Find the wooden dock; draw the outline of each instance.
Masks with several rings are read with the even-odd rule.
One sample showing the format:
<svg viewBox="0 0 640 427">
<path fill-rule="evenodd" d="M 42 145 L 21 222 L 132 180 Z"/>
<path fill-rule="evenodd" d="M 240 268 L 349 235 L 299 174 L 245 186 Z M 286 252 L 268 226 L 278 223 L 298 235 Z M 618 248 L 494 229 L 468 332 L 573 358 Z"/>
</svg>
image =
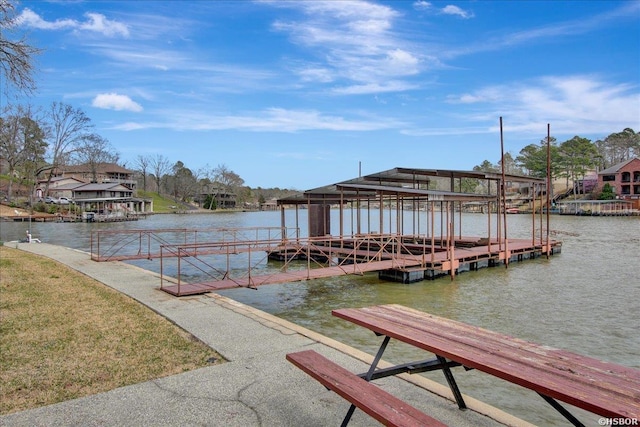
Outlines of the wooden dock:
<svg viewBox="0 0 640 427">
<path fill-rule="evenodd" d="M 465 238 L 460 241 L 461 246 L 446 248 L 439 246 L 433 249 L 425 244 L 412 244 L 403 243 L 400 251 L 399 245 L 383 250 L 378 247 L 364 249 L 352 239 L 344 240 L 338 245 L 336 241 L 326 244 L 299 245 L 287 247 L 281 246 L 270 254 L 273 259 L 279 257 L 287 262 L 294 258 L 303 259 L 310 256 L 317 262 L 326 262 L 326 267 L 289 269 L 266 275 L 251 275 L 250 270 L 246 276 L 233 278 L 226 275 L 222 279 L 192 283 L 185 283 L 180 280 L 176 283 L 160 286 L 163 291 L 176 296 L 185 296 L 241 287 L 254 288 L 265 285 L 292 282 L 347 275 L 361 275 L 371 272 L 378 272 L 380 279 L 409 283 L 449 275 L 453 276 L 463 271 L 495 266 L 537 257 L 547 253 L 548 248 L 550 256 L 561 252 L 561 242 L 551 241 L 549 245 L 541 244 L 524 239 L 509 239 L 507 243 L 494 241 L 483 245 L 471 245 L 467 242 L 482 240 L 477 238 Z"/>
</svg>

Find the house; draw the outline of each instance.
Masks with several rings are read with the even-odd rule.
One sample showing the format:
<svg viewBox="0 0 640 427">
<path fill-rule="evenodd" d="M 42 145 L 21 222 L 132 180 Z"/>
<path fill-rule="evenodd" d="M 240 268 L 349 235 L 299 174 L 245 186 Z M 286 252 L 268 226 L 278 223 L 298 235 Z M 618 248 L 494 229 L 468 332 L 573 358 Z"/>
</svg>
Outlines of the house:
<svg viewBox="0 0 640 427">
<path fill-rule="evenodd" d="M 72 177 L 53 177 L 49 183 L 48 195 L 52 196 L 56 198 L 63 197 L 72 198 L 72 190 L 77 186 L 85 184 L 85 182 L 79 179 Z M 45 191 L 47 180 L 39 180 L 36 187 L 35 195 L 37 199 L 41 199 L 46 196 Z"/>
<path fill-rule="evenodd" d="M 619 199 L 626 200 L 630 200 L 634 201 L 634 208 L 640 208 L 640 158 L 632 158 L 612 166 L 599 172 L 598 175 L 598 190 L 601 191 L 605 184 L 610 184 L 614 192 Z"/>
<path fill-rule="evenodd" d="M 215 203 L 216 209 L 232 209 L 236 207 L 236 202 L 237 198 L 236 194 L 228 191 L 215 183 L 204 186 L 200 192 L 195 198 L 195 199 L 202 208 L 209 196 Z"/>
<path fill-rule="evenodd" d="M 94 165 L 89 164 L 65 166 L 59 168 L 54 171 L 54 177 L 70 178 L 74 178 L 83 182 L 90 183 L 116 183 L 121 184 L 135 191 L 136 183 L 135 172 L 127 169 L 114 163 L 99 163 Z"/>
<path fill-rule="evenodd" d="M 87 183 L 75 187 L 72 191 L 72 197 L 75 203 L 83 212 L 96 212 L 110 214 L 124 214 L 148 212 L 153 212 L 153 206 L 152 200 L 139 199 L 133 197 L 133 190 L 121 184 L 115 183 Z"/>
<path fill-rule="evenodd" d="M 135 172 L 126 169 L 116 164 L 108 163 L 101 163 L 93 166 L 87 164 L 67 166 L 55 169 L 51 180 L 45 179 L 39 180 L 36 189 L 36 197 L 41 198 L 48 195 L 58 198 L 65 197 L 71 199 L 82 212 L 94 212 L 120 214 L 140 213 L 153 212 L 153 206 L 152 199 L 140 199 L 133 196 L 136 188 Z"/>
</svg>

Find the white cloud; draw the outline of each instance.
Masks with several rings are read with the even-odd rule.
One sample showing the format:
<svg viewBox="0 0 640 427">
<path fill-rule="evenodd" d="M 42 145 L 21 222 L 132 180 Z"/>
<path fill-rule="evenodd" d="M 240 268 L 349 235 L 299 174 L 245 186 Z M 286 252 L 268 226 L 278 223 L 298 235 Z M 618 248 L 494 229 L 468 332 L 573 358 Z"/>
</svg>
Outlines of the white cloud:
<svg viewBox="0 0 640 427">
<path fill-rule="evenodd" d="M 337 115 L 328 115 L 315 110 L 290 110 L 282 108 L 271 108 L 260 111 L 235 115 L 223 115 L 209 114 L 201 111 L 177 110 L 170 110 L 158 112 L 163 118 L 146 122 L 129 122 L 111 127 L 118 130 L 169 129 L 180 131 L 198 131 L 227 130 L 231 129 L 240 131 L 292 133 L 302 131 L 324 130 L 329 131 L 347 131 L 362 132 L 396 128 L 403 125 L 392 119 L 376 117 L 368 118 L 349 118 Z"/>
<path fill-rule="evenodd" d="M 120 35 L 124 37 L 129 37 L 129 31 L 126 25 L 115 21 L 110 21 L 103 15 L 95 13 L 88 13 L 85 15 L 89 20 L 79 24 L 79 29 L 101 33 L 107 36 L 113 36 Z"/>
<path fill-rule="evenodd" d="M 333 93 L 341 95 L 355 95 L 374 94 L 394 92 L 400 92 L 414 89 L 418 89 L 416 85 L 400 81 L 388 81 L 390 82 L 378 83 L 372 83 L 360 85 L 354 85 L 343 87 L 338 87 L 332 90 Z"/>
<path fill-rule="evenodd" d="M 26 7 L 16 19 L 16 25 L 45 30 L 55 30 L 70 29 L 78 31 L 86 31 L 99 33 L 109 37 L 118 36 L 129 37 L 129 32 L 128 27 L 124 24 L 110 20 L 101 14 L 95 13 L 85 13 L 87 20 L 81 22 L 71 19 L 67 19 L 52 21 L 47 21 L 42 18 L 36 13 Z"/>
<path fill-rule="evenodd" d="M 49 30 L 55 30 L 67 28 L 73 28 L 77 26 L 77 22 L 71 19 L 59 20 L 52 22 L 48 22 L 42 19 L 38 14 L 27 8 L 25 8 L 15 20 L 17 26 L 23 26 L 40 29 Z"/>
<path fill-rule="evenodd" d="M 453 5 L 448 5 L 441 9 L 442 13 L 449 15 L 455 15 L 460 17 L 466 19 L 472 18 L 474 16 L 473 13 L 464 10 L 457 6 Z"/>
<path fill-rule="evenodd" d="M 429 2 L 422 0 L 418 0 L 420 1 L 416 1 L 413 3 L 413 7 L 417 10 L 426 10 L 432 8 L 432 4 Z"/>
<path fill-rule="evenodd" d="M 550 76 L 523 83 L 508 84 L 483 88 L 474 92 L 450 97 L 448 102 L 460 104 L 478 105 L 484 113 L 469 112 L 468 119 L 474 121 L 494 120 L 503 115 L 511 130 L 526 131 L 544 129 L 547 123 L 551 124 L 554 133 L 563 134 L 584 134 L 619 131 L 627 127 L 640 128 L 640 91 L 637 85 L 610 83 L 594 76 Z"/>
<path fill-rule="evenodd" d="M 387 59 L 389 66 L 396 70 L 401 74 L 413 74 L 418 73 L 419 59 L 409 52 L 401 49 L 395 49 L 387 53 Z"/>
<path fill-rule="evenodd" d="M 328 83 L 334 80 L 331 71 L 324 67 L 314 67 L 311 66 L 297 70 L 298 75 L 306 82 L 313 82 Z"/>
<path fill-rule="evenodd" d="M 114 93 L 107 93 L 103 94 L 100 94 L 95 97 L 92 102 L 92 106 L 103 109 L 108 109 L 120 111 L 123 110 L 135 112 L 140 112 L 143 110 L 142 106 L 137 103 L 127 96 Z"/>
<path fill-rule="evenodd" d="M 415 86 L 408 83 L 391 85 L 386 82 L 418 74 L 424 66 L 418 49 L 412 50 L 413 42 L 402 38 L 394 30 L 395 20 L 402 15 L 392 8 L 387 6 L 365 1 L 310 1 L 308 2 L 281 2 L 267 3 L 276 7 L 286 7 L 298 9 L 304 14 L 303 18 L 296 21 L 279 21 L 272 24 L 275 30 L 288 33 L 294 43 L 306 48 L 324 62 L 320 65 L 316 62 L 296 69 L 303 82 L 331 83 L 345 87 L 350 87 L 352 92 L 369 93 L 377 88 L 399 90 Z M 346 93 L 342 88 L 331 93 Z"/>
</svg>

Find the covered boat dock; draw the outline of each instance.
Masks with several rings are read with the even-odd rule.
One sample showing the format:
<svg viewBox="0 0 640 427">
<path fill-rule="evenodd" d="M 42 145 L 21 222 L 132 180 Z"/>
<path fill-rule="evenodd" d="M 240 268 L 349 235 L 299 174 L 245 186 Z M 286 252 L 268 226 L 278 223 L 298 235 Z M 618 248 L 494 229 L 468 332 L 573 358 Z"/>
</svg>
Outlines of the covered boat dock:
<svg viewBox="0 0 640 427">
<path fill-rule="evenodd" d="M 461 271 L 500 265 L 544 255 L 548 256 L 561 252 L 561 242 L 550 239 L 549 217 L 533 212 L 530 238 L 511 239 L 508 235 L 505 187 L 507 182 L 516 183 L 529 189 L 529 194 L 544 194 L 545 179 L 488 172 L 428 169 L 395 168 L 388 170 L 309 190 L 277 201 L 281 214 L 281 227 L 284 231 L 292 221 L 286 216 L 294 214 L 295 230 L 301 230 L 300 210 L 306 210 L 308 236 L 281 234 L 288 237 L 278 242 L 234 242 L 226 253 L 250 253 L 267 247 L 268 259 L 282 261 L 279 273 L 253 274 L 251 265 L 245 275 L 233 277 L 232 270 L 220 271 L 208 281 L 196 283 L 174 283 L 162 286 L 163 290 L 178 296 L 238 287 L 255 287 L 266 284 L 306 280 L 316 278 L 376 271 L 381 279 L 407 283 L 449 275 L 452 279 Z M 465 235 L 462 212 L 466 203 L 485 205 L 486 229 L 481 235 Z M 181 253 L 193 263 L 193 257 L 213 246 L 222 248 L 218 242 L 209 244 L 179 245 L 167 252 L 172 254 Z M 472 193 L 461 191 L 469 182 L 482 183 L 483 193 Z M 338 224 L 332 224 L 332 211 L 337 212 Z M 300 260 L 306 260 L 306 268 L 300 268 Z"/>
</svg>

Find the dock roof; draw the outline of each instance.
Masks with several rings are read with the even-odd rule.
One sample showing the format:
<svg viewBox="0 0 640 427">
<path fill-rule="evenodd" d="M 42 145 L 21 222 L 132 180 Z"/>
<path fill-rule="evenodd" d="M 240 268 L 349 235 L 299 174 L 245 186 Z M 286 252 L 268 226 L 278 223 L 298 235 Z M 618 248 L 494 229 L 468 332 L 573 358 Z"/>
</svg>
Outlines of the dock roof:
<svg viewBox="0 0 640 427">
<path fill-rule="evenodd" d="M 417 198 L 426 201 L 485 201 L 496 200 L 497 195 L 434 190 L 428 189 L 428 185 L 436 178 L 460 179 L 464 178 L 494 181 L 502 181 L 502 174 L 494 172 L 404 168 L 397 167 L 392 169 L 367 175 L 333 184 L 315 188 L 287 197 L 278 200 L 279 205 L 316 203 L 338 203 L 359 200 L 370 200 L 378 196 L 392 196 Z M 509 174 L 505 174 L 505 180 L 513 182 L 545 183 L 544 179 Z"/>
</svg>

